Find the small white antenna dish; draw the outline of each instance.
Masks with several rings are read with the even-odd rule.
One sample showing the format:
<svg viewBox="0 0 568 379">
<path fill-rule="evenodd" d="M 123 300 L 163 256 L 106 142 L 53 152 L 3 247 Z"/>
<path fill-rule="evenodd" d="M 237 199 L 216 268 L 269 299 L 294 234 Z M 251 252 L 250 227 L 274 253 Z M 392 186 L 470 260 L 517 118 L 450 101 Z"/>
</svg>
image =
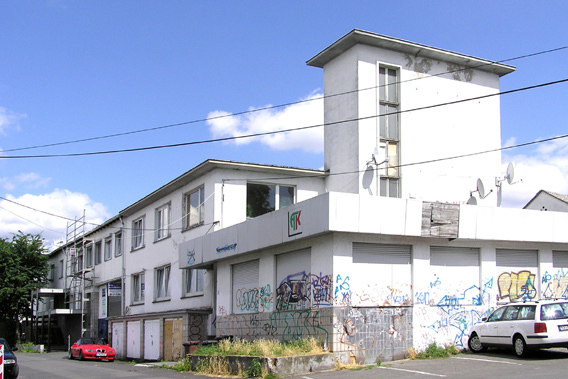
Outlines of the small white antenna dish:
<svg viewBox="0 0 568 379">
<path fill-rule="evenodd" d="M 512 184 L 513 183 L 515 170 L 514 163 L 512 162 L 510 163 L 509 164 L 507 170 L 507 174 L 505 177 L 506 181 L 507 179 L 508 184 Z"/>
<path fill-rule="evenodd" d="M 514 180 L 515 172 L 515 167 L 513 162 L 509 163 L 509 164 L 507 168 L 506 175 L 502 178 L 496 177 L 495 180 L 495 184 L 498 190 L 497 197 L 497 206 L 500 207 L 502 203 L 502 182 L 506 180 L 509 185 L 515 184 Z M 522 178 L 520 181 L 522 182 Z"/>
<path fill-rule="evenodd" d="M 479 194 L 480 199 L 484 199 L 494 190 L 490 190 L 486 195 L 485 189 L 483 183 L 481 179 L 477 179 L 477 185 L 476 190 L 470 191 L 470 197 L 467 203 L 468 204 L 473 205 L 477 205 L 477 200 L 473 195 L 474 192 L 478 192 Z"/>
</svg>

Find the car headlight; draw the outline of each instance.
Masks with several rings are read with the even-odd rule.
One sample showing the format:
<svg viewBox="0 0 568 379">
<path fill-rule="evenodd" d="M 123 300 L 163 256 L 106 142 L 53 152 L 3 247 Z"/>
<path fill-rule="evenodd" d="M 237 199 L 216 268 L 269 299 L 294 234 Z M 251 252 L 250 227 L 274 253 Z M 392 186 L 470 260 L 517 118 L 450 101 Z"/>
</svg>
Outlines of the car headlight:
<svg viewBox="0 0 568 379">
<path fill-rule="evenodd" d="M 15 364 L 16 362 L 16 360 L 14 359 L 7 359 L 3 362 L 6 364 Z"/>
<path fill-rule="evenodd" d="M 95 352 L 95 350 L 91 349 L 85 349 L 85 351 L 91 353 Z"/>
</svg>

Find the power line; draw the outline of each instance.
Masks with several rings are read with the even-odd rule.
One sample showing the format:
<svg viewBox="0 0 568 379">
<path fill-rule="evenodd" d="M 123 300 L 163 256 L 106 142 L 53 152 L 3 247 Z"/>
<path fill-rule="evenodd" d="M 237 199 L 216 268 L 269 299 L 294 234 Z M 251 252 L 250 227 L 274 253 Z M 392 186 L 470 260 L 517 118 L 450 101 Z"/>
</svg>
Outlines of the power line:
<svg viewBox="0 0 568 379">
<path fill-rule="evenodd" d="M 183 122 L 164 125 L 156 127 L 136 130 L 126 132 L 74 140 L 34 146 L 2 150 L 5 152 L 10 152 L 57 146 L 79 143 L 130 135 L 193 124 L 229 117 L 236 116 L 285 107 L 317 100 L 330 98 L 378 88 L 382 87 L 378 85 L 376 86 L 333 94 L 325 95 L 320 97 L 268 106 L 255 109 L 222 115 Z M 397 82 L 396 84 L 400 84 L 418 80 L 426 79 L 462 71 L 471 68 L 475 69 L 483 67 L 541 55 L 568 49 L 568 45 L 556 48 L 550 49 L 506 59 L 498 61 L 493 61 L 466 68 L 461 68 L 427 76 L 415 78 Z"/>
<path fill-rule="evenodd" d="M 477 152 L 441 158 L 391 166 L 391 168 L 396 168 L 426 164 L 455 159 L 490 153 L 499 151 L 503 151 L 542 143 L 560 139 L 567 138 L 568 134 L 552 137 L 504 147 Z M 0 200 L 4 200 L 37 212 L 43 213 L 47 215 L 71 221 L 75 221 L 77 220 L 47 212 L 19 203 L 0 196 Z M 365 170 L 359 170 L 353 171 L 331 173 L 327 173 L 327 176 L 358 174 L 365 172 Z M 320 175 L 286 176 L 286 179 L 321 177 L 321 173 Z M 181 219 L 170 223 L 168 226 L 168 230 L 183 230 L 183 228 L 171 228 L 172 225 L 181 220 Z M 274 178 L 267 177 L 269 178 L 261 178 L 264 180 L 270 180 L 283 179 L 282 177 Z M 85 223 L 97 227 L 105 225 L 87 222 Z M 149 229 L 145 228 L 141 230 L 149 233 L 154 231 L 157 229 Z M 119 229 L 124 230 L 134 230 L 131 228 L 120 226 Z M 36 225 L 41 226 L 20 216 L 17 216 Z M 213 225 L 216 223 L 214 222 L 204 225 Z M 14 214 L 6 209 L 0 207 L 0 208 Z M 234 179 L 223 179 L 229 181 Z M 243 180 L 242 178 L 233 180 Z"/>
<path fill-rule="evenodd" d="M 335 125 L 380 117 L 429 109 L 483 99 L 496 96 L 500 96 L 514 93 L 548 86 L 568 82 L 568 78 L 559 80 L 520 88 L 511 90 L 498 92 L 490 94 L 426 106 L 392 112 L 380 115 L 375 115 L 344 120 L 322 124 L 273 131 L 221 138 L 164 145 L 158 145 L 136 148 L 90 152 L 59 154 L 27 155 L 17 156 L 0 156 L 0 159 L 20 159 L 43 158 L 70 157 L 87 156 L 111 154 L 162 149 L 203 144 L 256 137 L 310 129 L 325 126 Z"/>
</svg>

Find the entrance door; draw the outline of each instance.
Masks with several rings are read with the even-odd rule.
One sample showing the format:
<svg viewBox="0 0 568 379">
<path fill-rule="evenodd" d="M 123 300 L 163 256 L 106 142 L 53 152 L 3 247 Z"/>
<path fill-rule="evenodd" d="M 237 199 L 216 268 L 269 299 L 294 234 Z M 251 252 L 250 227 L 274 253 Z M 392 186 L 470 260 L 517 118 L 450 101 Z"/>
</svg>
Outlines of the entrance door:
<svg viewBox="0 0 568 379">
<path fill-rule="evenodd" d="M 170 319 L 164 321 L 164 360 L 169 361 L 176 361 L 183 358 L 182 331 L 183 322 L 182 319 Z"/>
<path fill-rule="evenodd" d="M 144 323 L 144 360 L 159 360 L 160 348 L 160 320 L 145 320 Z"/>
<path fill-rule="evenodd" d="M 116 358 L 123 359 L 124 357 L 123 334 L 123 330 L 124 326 L 122 322 L 112 323 L 112 345 L 116 352 Z"/>
<path fill-rule="evenodd" d="M 140 321 L 131 321 L 127 323 L 127 358 L 136 359 L 140 359 Z"/>
</svg>

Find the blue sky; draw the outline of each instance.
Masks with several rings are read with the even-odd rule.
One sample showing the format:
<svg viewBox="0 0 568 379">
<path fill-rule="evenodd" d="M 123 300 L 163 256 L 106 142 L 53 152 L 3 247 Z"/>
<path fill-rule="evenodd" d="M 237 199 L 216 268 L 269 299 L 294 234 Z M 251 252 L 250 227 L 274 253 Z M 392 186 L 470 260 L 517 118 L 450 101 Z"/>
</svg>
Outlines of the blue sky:
<svg viewBox="0 0 568 379">
<path fill-rule="evenodd" d="M 5 158 L 16 155 L 67 154 L 145 147 L 211 139 L 220 136 L 313 124 L 322 118 L 320 102 L 273 109 L 258 114 L 211 122 L 191 122 L 215 115 L 296 102 L 322 93 L 323 70 L 305 65 L 307 60 L 348 32 L 356 28 L 487 59 L 499 61 L 568 45 L 566 26 L 568 3 L 563 1 L 481 1 L 471 2 L 441 1 L 298 1 L 278 2 L 254 1 L 134 1 L 6 0 L 0 4 L 0 172 L 0 196 L 49 213 L 75 218 L 86 209 L 87 219 L 99 223 L 208 158 L 315 168 L 323 167 L 321 133 L 264 139 L 246 143 L 219 143 L 136 152 L 61 158 Z M 564 114 L 568 97 L 568 84 L 564 83 L 501 97 L 502 141 L 504 146 L 567 134 Z M 568 194 L 568 167 L 567 142 L 563 139 L 503 153 L 503 173 L 509 161 L 514 161 L 523 183 L 504 187 L 504 206 L 521 207 L 541 189 Z M 568 48 L 557 52 L 506 62 L 517 67 L 517 71 L 502 78 L 500 88 L 504 91 L 568 78 Z M 19 231 L 43 234 L 48 242 L 64 237 L 66 221 L 0 200 L 0 236 Z M 24 150 L 20 149 L 180 124 L 144 133 Z"/>
</svg>

